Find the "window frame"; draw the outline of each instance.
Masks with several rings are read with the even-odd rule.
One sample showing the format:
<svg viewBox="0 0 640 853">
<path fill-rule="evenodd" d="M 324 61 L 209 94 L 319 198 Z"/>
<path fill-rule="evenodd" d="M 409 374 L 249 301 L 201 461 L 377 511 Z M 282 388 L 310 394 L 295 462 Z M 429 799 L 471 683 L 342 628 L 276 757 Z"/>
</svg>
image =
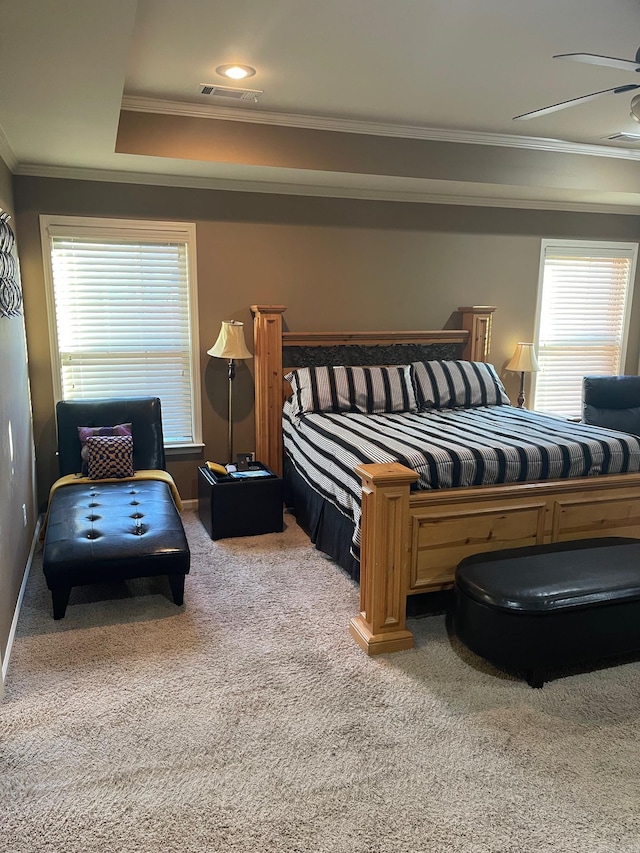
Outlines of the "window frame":
<svg viewBox="0 0 640 853">
<path fill-rule="evenodd" d="M 626 360 L 635 280 L 636 276 L 637 260 L 639 243 L 630 241 L 618 241 L 571 239 L 546 238 L 541 240 L 541 244 L 534 330 L 534 345 L 536 353 L 540 353 L 540 339 L 541 315 L 546 254 L 549 249 L 556 249 L 560 251 L 577 250 L 584 251 L 584 258 L 603 250 L 610 252 L 620 251 L 631 254 L 631 265 L 623 319 L 623 327 L 620 348 L 620 370 L 624 372 Z M 530 394 L 533 409 L 536 407 L 537 373 L 531 373 Z"/>
<path fill-rule="evenodd" d="M 165 436 L 165 452 L 170 456 L 203 448 L 199 331 L 196 243 L 196 223 L 159 220 L 148 220 L 41 214 L 39 218 L 44 275 L 54 406 L 63 399 L 62 386 L 62 366 L 59 351 L 51 246 L 51 238 L 60 236 L 91 237 L 98 239 L 148 240 L 152 242 L 170 241 L 186 243 L 189 308 L 189 338 L 191 381 L 190 397 L 191 401 L 192 442 L 168 442 Z"/>
</svg>

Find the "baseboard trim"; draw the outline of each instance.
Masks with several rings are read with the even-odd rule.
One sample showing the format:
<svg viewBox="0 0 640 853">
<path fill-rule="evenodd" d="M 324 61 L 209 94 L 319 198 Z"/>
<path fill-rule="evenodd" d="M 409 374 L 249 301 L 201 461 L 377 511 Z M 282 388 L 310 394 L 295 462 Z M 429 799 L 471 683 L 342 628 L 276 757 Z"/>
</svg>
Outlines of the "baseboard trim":
<svg viewBox="0 0 640 853">
<path fill-rule="evenodd" d="M 182 506 L 184 510 L 197 510 L 198 506 L 198 499 L 189 499 L 187 500 L 182 500 Z"/>
<path fill-rule="evenodd" d="M 30 549 L 16 605 L 7 643 L 6 654 L 2 662 L 0 692 L 0 699 L 2 699 L 12 649 L 16 634 L 18 621 L 24 597 L 26 587 L 33 559 L 38 542 L 41 526 L 41 518 L 38 518 L 34 532 Z"/>
</svg>

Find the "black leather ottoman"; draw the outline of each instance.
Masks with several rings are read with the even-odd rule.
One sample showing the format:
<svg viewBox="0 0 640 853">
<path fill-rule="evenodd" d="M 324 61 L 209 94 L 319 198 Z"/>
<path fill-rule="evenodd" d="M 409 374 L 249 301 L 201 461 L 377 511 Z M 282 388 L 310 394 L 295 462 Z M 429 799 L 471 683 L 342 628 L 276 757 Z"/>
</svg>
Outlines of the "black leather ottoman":
<svg viewBox="0 0 640 853">
<path fill-rule="evenodd" d="M 543 687 L 545 670 L 640 650 L 640 540 L 616 537 L 573 541 L 480 554 L 464 559 L 456 570 L 455 582 L 454 631 L 468 648 L 500 667 L 525 674 L 531 687 Z"/>
<path fill-rule="evenodd" d="M 54 619 L 60 619 L 64 617 L 72 586 L 168 574 L 174 602 L 179 605 L 183 604 L 184 580 L 190 568 L 190 553 L 183 526 L 168 485 L 158 481 L 124 481 L 120 483 L 99 483 L 91 484 L 68 485 L 57 490 L 52 498 L 44 542 L 43 569 L 48 587 L 52 592 Z"/>
</svg>

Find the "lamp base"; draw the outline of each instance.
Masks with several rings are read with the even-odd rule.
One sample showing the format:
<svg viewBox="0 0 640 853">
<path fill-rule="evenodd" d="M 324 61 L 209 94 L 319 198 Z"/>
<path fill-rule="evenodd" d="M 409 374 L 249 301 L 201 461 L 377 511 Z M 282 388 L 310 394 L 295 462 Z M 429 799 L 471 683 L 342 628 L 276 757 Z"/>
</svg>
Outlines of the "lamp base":
<svg viewBox="0 0 640 853">
<path fill-rule="evenodd" d="M 521 371 L 521 378 L 520 389 L 519 394 L 517 400 L 517 408 L 525 408 L 525 398 L 524 389 L 525 373 Z"/>
<path fill-rule="evenodd" d="M 228 463 L 233 464 L 233 413 L 232 409 L 233 405 L 233 382 L 235 378 L 235 366 L 234 359 L 230 357 L 228 364 Z"/>
</svg>

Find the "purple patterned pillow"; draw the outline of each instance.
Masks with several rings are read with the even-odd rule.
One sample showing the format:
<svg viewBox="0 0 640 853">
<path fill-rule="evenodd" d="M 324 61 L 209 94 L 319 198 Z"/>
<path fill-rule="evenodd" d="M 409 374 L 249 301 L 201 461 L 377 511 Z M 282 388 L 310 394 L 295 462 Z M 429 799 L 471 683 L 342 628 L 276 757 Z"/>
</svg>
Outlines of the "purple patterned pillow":
<svg viewBox="0 0 640 853">
<path fill-rule="evenodd" d="M 82 465 L 81 472 L 83 476 L 88 476 L 88 453 L 86 445 L 87 439 L 92 436 L 132 436 L 132 427 L 131 423 L 124 423 L 113 426 L 108 426 L 90 427 L 86 426 L 78 427 L 78 434 L 81 444 L 81 453 Z"/>
<path fill-rule="evenodd" d="M 133 441 L 131 436 L 121 435 L 113 436 L 90 436 L 86 442 L 88 454 L 88 477 L 92 479 L 121 478 L 133 476 Z"/>
</svg>

